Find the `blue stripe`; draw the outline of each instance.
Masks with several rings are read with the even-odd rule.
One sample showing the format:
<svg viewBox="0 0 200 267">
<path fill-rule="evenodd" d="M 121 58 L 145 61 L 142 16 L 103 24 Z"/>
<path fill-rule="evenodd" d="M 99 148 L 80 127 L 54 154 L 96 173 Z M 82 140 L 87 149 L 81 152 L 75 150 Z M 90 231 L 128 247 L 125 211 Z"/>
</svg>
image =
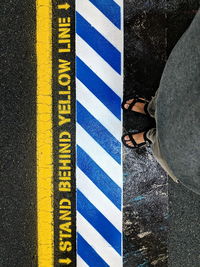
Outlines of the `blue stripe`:
<svg viewBox="0 0 200 267">
<path fill-rule="evenodd" d="M 76 13 L 76 26 L 77 34 L 89 44 L 106 62 L 120 74 L 121 74 L 121 55 L 119 51 L 102 35 L 91 25 L 77 12 Z"/>
<path fill-rule="evenodd" d="M 86 65 L 84 63 L 81 59 L 77 57 L 76 59 L 76 63 L 77 77 L 96 97 L 116 116 L 120 121 L 121 119 L 121 100 L 119 96 L 112 90 Z"/>
<path fill-rule="evenodd" d="M 78 248 L 77 248 L 79 256 L 91 267 L 109 267 L 109 266 L 96 252 L 83 238 L 80 234 L 77 234 L 77 236 Z"/>
<path fill-rule="evenodd" d="M 121 256 L 121 234 L 109 221 L 103 214 L 99 212 L 93 204 L 89 202 L 85 196 L 78 190 L 77 191 L 77 209 L 81 214 L 104 238 Z"/>
<path fill-rule="evenodd" d="M 88 0 L 91 2 L 111 21 L 114 25 L 120 29 L 121 29 L 121 18 L 120 7 L 117 3 L 112 0 Z"/>
<path fill-rule="evenodd" d="M 113 181 L 100 167 L 96 164 L 82 148 L 77 145 L 77 165 L 86 176 L 102 191 L 117 208 L 121 211 L 121 193 L 122 191 L 120 187 L 115 183 Z"/>
<path fill-rule="evenodd" d="M 98 144 L 114 159 L 120 164 L 121 164 L 121 143 L 97 120 L 77 101 L 77 121 L 85 130 L 89 135 L 93 137 Z"/>
</svg>

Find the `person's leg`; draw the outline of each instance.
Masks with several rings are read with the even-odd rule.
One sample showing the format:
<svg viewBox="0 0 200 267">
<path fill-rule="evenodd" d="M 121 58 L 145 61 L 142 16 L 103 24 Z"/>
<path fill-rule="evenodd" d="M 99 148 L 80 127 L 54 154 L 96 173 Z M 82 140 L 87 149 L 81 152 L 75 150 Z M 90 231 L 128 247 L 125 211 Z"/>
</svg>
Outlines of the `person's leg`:
<svg viewBox="0 0 200 267">
<path fill-rule="evenodd" d="M 157 99 L 158 91 L 157 91 L 154 97 L 153 96 L 147 107 L 147 110 L 149 114 L 152 118 L 155 118 L 156 106 Z"/>
<path fill-rule="evenodd" d="M 148 139 L 152 142 L 151 147 L 154 155 L 158 162 L 162 167 L 168 174 L 176 183 L 179 183 L 179 181 L 173 174 L 165 160 L 163 158 L 160 152 L 159 145 L 159 140 L 158 140 L 156 128 L 153 128 L 149 130 L 146 135 Z"/>
</svg>

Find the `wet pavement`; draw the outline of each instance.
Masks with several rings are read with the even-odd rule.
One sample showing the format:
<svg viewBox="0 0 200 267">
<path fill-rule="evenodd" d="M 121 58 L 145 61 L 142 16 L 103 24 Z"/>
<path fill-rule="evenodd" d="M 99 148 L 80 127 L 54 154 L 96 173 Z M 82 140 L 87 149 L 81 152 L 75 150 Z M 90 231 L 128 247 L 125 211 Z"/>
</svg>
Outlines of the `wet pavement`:
<svg viewBox="0 0 200 267">
<path fill-rule="evenodd" d="M 200 201 L 199 197 L 185 188 L 181 185 L 176 185 L 165 173 L 157 163 L 152 154 L 150 148 L 138 151 L 134 151 L 124 148 L 124 266 L 130 267 L 143 266 L 177 267 L 181 266 L 188 267 L 192 266 L 196 267 L 200 266 L 200 231 L 199 226 L 200 216 L 199 212 L 200 208 Z M 176 43 L 187 28 L 192 20 L 200 4 L 200 1 L 137 1 L 125 0 L 125 81 L 124 96 L 136 94 L 150 99 L 155 93 L 159 85 L 160 78 L 169 54 Z M 124 114 L 124 131 L 135 130 L 142 130 L 150 128 L 156 124 L 153 120 L 150 121 L 142 115 L 136 115 Z"/>
</svg>

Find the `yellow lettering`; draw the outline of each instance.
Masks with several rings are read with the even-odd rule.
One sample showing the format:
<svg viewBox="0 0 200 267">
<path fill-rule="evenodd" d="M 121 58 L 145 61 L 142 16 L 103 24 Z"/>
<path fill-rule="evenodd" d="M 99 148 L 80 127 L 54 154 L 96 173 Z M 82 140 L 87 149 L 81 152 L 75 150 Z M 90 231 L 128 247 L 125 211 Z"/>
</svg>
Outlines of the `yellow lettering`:
<svg viewBox="0 0 200 267">
<path fill-rule="evenodd" d="M 63 160 L 59 160 L 59 164 L 63 166 L 59 166 L 59 170 L 71 170 L 71 165 L 70 167 L 71 161 L 72 160 L 65 160 L 61 159 Z"/>
<path fill-rule="evenodd" d="M 68 199 L 61 199 L 59 203 L 61 205 L 63 205 L 65 203 L 69 206 L 65 206 L 65 209 L 67 209 L 71 208 L 71 201 Z M 62 208 L 63 208 L 63 207 L 62 206 Z"/>
<path fill-rule="evenodd" d="M 68 118 L 63 117 L 65 116 L 59 115 L 59 126 L 61 126 L 67 123 L 70 123 L 72 121 L 70 120 L 72 119 Z"/>
<path fill-rule="evenodd" d="M 61 74 L 60 74 L 58 78 L 58 81 L 61 86 L 68 86 L 71 82 L 71 78 L 69 74 L 65 73 Z"/>
<path fill-rule="evenodd" d="M 59 5 L 58 4 L 58 9 L 63 9 L 68 10 L 70 7 L 71 6 L 67 3 Z"/>
<path fill-rule="evenodd" d="M 59 259 L 59 263 L 62 264 L 67 264 L 68 265 L 72 262 L 71 259 L 67 258 L 65 259 Z"/>
<path fill-rule="evenodd" d="M 72 243 L 69 241 L 62 241 L 59 243 L 59 247 L 60 251 L 65 252 L 65 251 L 70 252 L 72 249 Z"/>
<path fill-rule="evenodd" d="M 59 183 L 59 191 L 64 192 L 70 192 L 71 190 L 71 183 L 67 181 L 64 182 L 64 181 L 60 182 Z"/>
<path fill-rule="evenodd" d="M 72 113 L 71 112 L 71 109 L 70 100 L 59 100 L 58 103 L 58 108 L 59 114 L 63 115 L 68 114 Z M 69 95 L 68 97 L 70 97 Z"/>
<path fill-rule="evenodd" d="M 59 228 L 62 230 L 66 232 L 70 233 L 73 231 L 70 229 L 71 223 L 72 222 L 65 222 L 67 223 L 60 224 Z"/>
<path fill-rule="evenodd" d="M 63 231 L 60 231 L 60 240 L 63 240 L 65 238 L 71 238 L 71 234 L 67 234 L 65 233 L 64 235 Z"/>
<path fill-rule="evenodd" d="M 60 215 L 59 219 L 61 220 L 70 221 L 71 220 L 71 216 L 68 215 L 71 215 L 71 211 L 67 210 L 60 210 L 60 214 L 63 214 L 61 215 Z"/>
<path fill-rule="evenodd" d="M 71 134 L 69 132 L 65 131 L 64 131 L 60 133 L 59 138 L 60 140 L 58 141 L 63 142 L 70 142 L 71 138 Z M 67 139 L 63 139 L 63 137 L 67 137 Z"/>
<path fill-rule="evenodd" d="M 59 67 L 59 73 L 62 73 L 67 72 L 71 70 L 70 65 L 71 63 L 68 61 L 61 59 L 59 59 L 59 64 L 60 62 Z"/>
</svg>

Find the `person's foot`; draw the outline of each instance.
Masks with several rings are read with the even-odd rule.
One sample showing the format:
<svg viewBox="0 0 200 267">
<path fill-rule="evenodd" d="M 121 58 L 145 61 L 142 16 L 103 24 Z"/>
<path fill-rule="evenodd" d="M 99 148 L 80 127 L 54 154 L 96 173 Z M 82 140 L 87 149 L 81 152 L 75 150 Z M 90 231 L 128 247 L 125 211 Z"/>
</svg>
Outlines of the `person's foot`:
<svg viewBox="0 0 200 267">
<path fill-rule="evenodd" d="M 123 136 L 122 139 L 124 145 L 130 148 L 135 148 L 140 147 L 146 145 L 146 141 L 147 141 L 145 136 L 145 132 L 142 132 L 134 134 L 129 133 Z"/>
<path fill-rule="evenodd" d="M 124 101 L 122 106 L 124 110 L 129 110 L 139 113 L 146 115 L 148 115 L 146 111 L 146 104 L 149 102 L 143 98 L 133 98 L 131 99 L 130 99 L 126 101 Z"/>
<path fill-rule="evenodd" d="M 128 133 L 123 135 L 122 137 L 122 141 L 125 146 L 132 149 L 143 147 L 152 143 L 151 140 L 148 139 L 147 134 L 148 131 L 144 131 L 146 132 L 134 133 L 132 133 L 128 132 Z"/>
<path fill-rule="evenodd" d="M 135 141 L 137 145 L 138 143 L 138 145 L 145 142 L 144 137 L 144 132 L 139 133 L 133 134 L 132 133 L 132 137 Z M 127 145 L 131 147 L 135 147 L 135 146 L 131 140 L 130 141 L 130 136 L 128 135 L 127 134 L 124 138 L 125 141 Z"/>
</svg>

